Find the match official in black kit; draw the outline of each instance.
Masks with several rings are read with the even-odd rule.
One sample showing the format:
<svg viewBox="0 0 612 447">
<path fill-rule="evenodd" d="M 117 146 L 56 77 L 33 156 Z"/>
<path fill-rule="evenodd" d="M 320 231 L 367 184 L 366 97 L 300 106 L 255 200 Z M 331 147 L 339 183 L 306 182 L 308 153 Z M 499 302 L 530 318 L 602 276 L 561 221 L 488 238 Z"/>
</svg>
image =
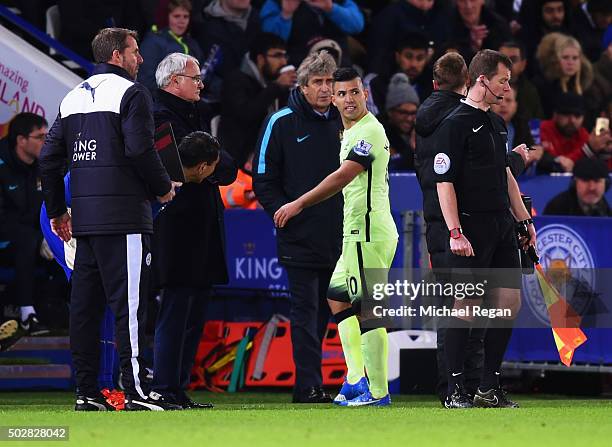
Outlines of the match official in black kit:
<svg viewBox="0 0 612 447">
<path fill-rule="evenodd" d="M 115 329 L 126 399 L 125 410 L 161 410 L 177 408 L 162 405 L 150 399 L 142 357 L 144 346 L 144 328 L 151 261 L 150 240 L 153 227 L 150 199 L 157 197 L 163 204 L 174 197 L 174 187 L 154 148 L 154 131 L 151 97 L 146 88 L 134 81 L 143 58 L 139 54 L 136 32 L 119 28 L 109 28 L 99 31 L 92 43 L 93 55 L 97 63 L 92 76 L 69 92 L 61 102 L 59 114 L 50 131 L 41 153 L 40 162 L 43 192 L 53 231 L 63 240 L 78 239 L 72 282 L 70 317 L 70 340 L 77 387 L 76 411 L 102 411 L 115 409 L 106 403 L 97 386 L 99 363 L 99 328 L 107 302 L 115 316 Z M 67 158 L 71 173 L 72 213 L 66 209 L 63 178 Z"/>
<path fill-rule="evenodd" d="M 433 162 L 439 148 L 436 138 L 436 131 L 447 116 L 459 106 L 461 99 L 466 97 L 468 81 L 468 68 L 463 57 L 459 53 L 451 52 L 440 57 L 433 66 L 433 81 L 434 91 L 423 103 L 417 112 L 415 125 L 416 135 L 415 168 L 423 196 L 423 211 L 426 224 L 426 240 L 431 266 L 434 271 L 443 266 L 448 242 L 448 232 L 439 203 Z M 464 362 L 464 386 L 467 394 L 474 395 L 479 384 L 484 356 L 483 348 L 484 328 L 472 327 L 470 331 Z M 438 380 L 437 389 L 441 402 L 445 401 L 448 387 L 444 347 L 446 328 L 444 324 L 439 324 L 437 330 L 437 352 Z"/>
<path fill-rule="evenodd" d="M 515 233 L 515 221 L 524 221 L 528 226 L 530 238 L 523 243 L 535 246 L 536 231 L 521 198 L 517 183 L 509 168 L 507 153 L 507 131 L 503 119 L 490 110 L 490 105 L 500 102 L 509 90 L 511 60 L 505 56 L 493 50 L 482 50 L 473 58 L 468 71 L 470 90 L 460 104 L 440 125 L 435 134 L 439 152 L 433 158 L 433 170 L 440 207 L 446 224 L 445 255 L 440 267 L 455 268 L 500 268 L 513 270 L 488 286 L 487 305 L 494 309 L 508 309 L 510 314 L 491 321 L 484 338 L 484 362 L 481 379 L 473 400 L 466 394 L 463 382 L 465 352 L 474 316 L 449 317 L 446 333 L 445 350 L 448 378 L 448 392 L 445 402 L 446 408 L 465 408 L 474 406 L 497 407 L 516 407 L 501 388 L 499 382 L 500 367 L 512 330 L 512 321 L 517 315 L 520 308 L 520 263 Z M 460 300 L 455 300 L 455 309 L 461 306 Z"/>
<path fill-rule="evenodd" d="M 426 224 L 426 239 L 431 267 L 435 270 L 444 266 L 448 244 L 448 230 L 441 211 L 437 191 L 436 174 L 433 168 L 433 162 L 439 150 L 439 143 L 437 139 L 437 131 L 441 124 L 460 104 L 460 100 L 466 97 L 468 82 L 468 68 L 462 56 L 458 53 L 450 52 L 440 57 L 433 66 L 433 83 L 434 91 L 418 109 L 415 122 L 416 138 L 415 165 L 417 175 L 423 196 L 423 211 Z M 479 384 L 483 367 L 484 349 L 483 345 L 485 329 L 481 327 L 472 327 L 466 349 L 464 368 L 464 383 L 467 394 L 474 395 Z M 447 394 L 447 378 L 444 345 L 446 329 L 445 325 L 439 325 L 437 331 L 438 393 L 443 403 Z M 527 152 L 524 145 L 519 145 L 508 153 L 508 163 L 515 178 L 525 170 Z"/>
</svg>

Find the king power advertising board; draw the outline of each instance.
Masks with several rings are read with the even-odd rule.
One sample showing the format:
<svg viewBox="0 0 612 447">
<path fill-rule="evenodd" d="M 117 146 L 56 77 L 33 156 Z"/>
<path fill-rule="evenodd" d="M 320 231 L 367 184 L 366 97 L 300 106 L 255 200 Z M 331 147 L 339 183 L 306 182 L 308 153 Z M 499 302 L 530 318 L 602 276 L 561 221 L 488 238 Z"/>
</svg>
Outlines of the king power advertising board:
<svg viewBox="0 0 612 447">
<path fill-rule="evenodd" d="M 51 126 L 59 110 L 59 104 L 68 91 L 78 84 L 82 79 L 44 53 L 29 44 L 4 27 L 0 26 L 0 138 L 6 136 L 8 129 L 8 124 L 15 114 L 23 112 L 29 112 L 44 116 Z"/>
</svg>

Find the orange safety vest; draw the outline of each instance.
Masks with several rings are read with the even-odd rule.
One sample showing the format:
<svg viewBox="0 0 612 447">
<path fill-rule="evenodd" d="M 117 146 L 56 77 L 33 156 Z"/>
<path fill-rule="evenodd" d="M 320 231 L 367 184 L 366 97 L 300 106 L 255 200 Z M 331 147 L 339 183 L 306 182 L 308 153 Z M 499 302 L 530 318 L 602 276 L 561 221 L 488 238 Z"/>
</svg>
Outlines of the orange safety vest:
<svg viewBox="0 0 612 447">
<path fill-rule="evenodd" d="M 257 199 L 246 199 L 246 192 L 253 192 L 252 180 L 252 176 L 239 168 L 236 180 L 231 184 L 227 186 L 221 186 L 220 191 L 225 208 L 235 208 L 256 209 L 258 205 Z"/>
</svg>

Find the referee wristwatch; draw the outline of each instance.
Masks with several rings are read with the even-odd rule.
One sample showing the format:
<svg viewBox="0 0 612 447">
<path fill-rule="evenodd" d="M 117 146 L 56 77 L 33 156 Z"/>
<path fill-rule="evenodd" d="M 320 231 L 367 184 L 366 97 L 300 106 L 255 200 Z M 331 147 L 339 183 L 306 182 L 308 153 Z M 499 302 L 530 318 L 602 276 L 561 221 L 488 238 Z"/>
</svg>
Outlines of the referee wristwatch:
<svg viewBox="0 0 612 447">
<path fill-rule="evenodd" d="M 459 239 L 463 233 L 461 227 L 456 227 L 458 228 L 454 228 L 449 231 L 450 238 L 455 239 Z"/>
</svg>

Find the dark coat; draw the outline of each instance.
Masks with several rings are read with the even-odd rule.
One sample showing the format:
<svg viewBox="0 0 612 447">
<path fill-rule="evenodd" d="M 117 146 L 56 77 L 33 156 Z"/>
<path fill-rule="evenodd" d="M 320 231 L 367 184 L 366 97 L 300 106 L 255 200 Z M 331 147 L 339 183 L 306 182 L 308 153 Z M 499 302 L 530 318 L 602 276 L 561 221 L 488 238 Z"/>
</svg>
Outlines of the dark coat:
<svg viewBox="0 0 612 447">
<path fill-rule="evenodd" d="M 428 223 L 437 222 L 443 222 L 443 217 L 438 198 L 436 181 L 433 176 L 433 161 L 436 154 L 442 151 L 436 138 L 435 131 L 440 125 L 458 106 L 463 95 L 450 91 L 437 90 L 433 92 L 427 100 L 417 110 L 415 129 L 417 134 L 416 143 L 415 169 L 423 194 L 423 204 L 424 218 Z M 508 155 L 508 163 L 512 173 L 516 179 L 526 168 L 521 156 L 511 151 Z"/>
<path fill-rule="evenodd" d="M 154 147 L 154 133 L 155 129 L 151 112 L 152 102 L 150 93 L 144 86 L 132 80 L 127 72 L 118 66 L 103 63 L 96 66 L 91 77 L 79 84 L 65 96 L 60 105 L 60 111 L 46 138 L 39 160 L 44 197 L 49 217 L 54 218 L 66 213 L 66 204 L 63 178 L 65 173 L 66 159 L 70 159 L 72 206 L 72 231 L 74 236 L 117 234 L 152 233 L 153 225 L 150 200 L 168 193 L 171 188 L 170 179 Z"/>
<path fill-rule="evenodd" d="M 368 56 L 369 60 L 368 71 L 383 74 L 389 74 L 389 68 L 395 65 L 394 55 L 395 51 L 395 46 L 404 35 L 409 32 L 419 32 L 425 35 L 438 48 L 448 40 L 449 34 L 449 28 L 448 6 L 437 0 L 430 11 L 425 12 L 411 5 L 407 1 L 403 0 L 388 5 L 377 15 L 373 19 L 368 35 Z"/>
<path fill-rule="evenodd" d="M 598 206 L 590 214 L 585 214 L 578 201 L 575 186 L 574 186 L 552 198 L 546 206 L 543 212 L 544 215 L 558 215 L 579 216 L 602 217 L 612 217 L 612 210 L 604 196 Z"/>
<path fill-rule="evenodd" d="M 4 238 L 11 234 L 20 226 L 25 226 L 39 230 L 39 213 L 43 198 L 38 173 L 38 162 L 28 165 L 19 159 L 13 148 L 9 148 L 8 139 L 2 139 L 0 143 L 0 233 Z"/>
<path fill-rule="evenodd" d="M 171 123 L 177 146 L 185 135 L 197 130 L 210 132 L 210 121 L 212 117 L 212 113 L 206 103 L 199 101 L 195 103 L 183 100 L 176 96 L 159 89 L 154 94 L 154 117 L 156 129 L 162 123 L 167 122 Z"/>
<path fill-rule="evenodd" d="M 427 223 L 438 221 L 443 222 L 443 218 L 439 203 L 436 184 L 433 174 L 433 161 L 436 154 L 441 151 L 434 134 L 440 124 L 459 104 L 462 95 L 451 91 L 436 91 L 418 108 L 415 125 L 416 136 L 416 145 L 415 168 L 423 195 L 423 211 Z"/>
<path fill-rule="evenodd" d="M 591 62 L 596 62 L 599 58 L 604 48 L 602 48 L 602 42 L 605 29 L 594 27 L 586 12 L 580 4 L 574 11 L 572 18 L 573 20 L 571 30 L 573 35 L 580 41 L 583 52 Z M 569 11 L 565 13 L 569 14 Z M 588 10 L 588 5 L 586 9 Z"/>
<path fill-rule="evenodd" d="M 484 40 L 481 49 L 498 49 L 501 44 L 506 41 L 511 40 L 512 36 L 508 21 L 491 10 L 487 7 L 483 5 L 480 23 L 486 25 L 489 31 L 488 35 Z M 451 41 L 457 44 L 458 48 L 468 64 L 476 53 L 471 46 L 470 29 L 466 27 L 456 7 L 451 17 Z"/>
<path fill-rule="evenodd" d="M 389 171 L 395 172 L 400 171 L 414 171 L 415 152 L 414 149 L 409 142 L 405 139 L 400 130 L 391 124 L 386 116 L 383 116 L 382 123 L 389 141 L 389 145 L 391 153 L 388 167 Z"/>
<path fill-rule="evenodd" d="M 187 183 L 182 186 L 173 200 L 163 209 L 155 220 L 155 228 L 153 240 L 153 256 L 156 275 L 156 282 L 159 287 L 179 287 L 208 288 L 214 284 L 224 284 L 229 281 L 225 259 L 225 236 L 223 216 L 223 207 L 218 186 L 231 184 L 235 180 L 237 171 L 232 159 L 223 151 L 213 177 L 206 178 L 202 183 Z M 157 91 L 154 113 L 156 127 L 165 122 L 171 122 L 177 143 L 188 133 L 199 130 L 208 130 L 207 121 L 199 111 L 200 105 L 189 102 L 162 91 Z"/>
<path fill-rule="evenodd" d="M 262 123 L 270 112 L 286 105 L 289 90 L 274 82 L 268 82 L 265 87 L 252 75 L 243 69 L 233 71 L 224 82 L 222 93 L 221 112 L 221 120 L 219 130 L 220 138 L 224 148 L 233 156 L 238 166 L 242 167 L 250 155 L 254 152 L 260 127 Z"/>
<path fill-rule="evenodd" d="M 144 38 L 140 46 L 140 51 L 144 60 L 139 69 L 138 76 L 138 81 L 145 85 L 149 90 L 154 91 L 157 89 L 155 74 L 159 63 L 168 55 L 175 52 L 184 53 L 194 57 L 202 63 L 202 52 L 197 42 L 188 35 L 182 36 L 181 41 L 183 45 L 173 36 L 168 28 L 156 32 L 150 31 Z M 184 51 L 186 46 L 187 52 Z"/>
<path fill-rule="evenodd" d="M 526 56 L 528 60 L 527 73 L 530 77 L 538 73 L 538 66 L 535 55 L 538 46 L 543 37 L 547 34 L 553 32 L 559 32 L 570 35 L 571 21 L 571 0 L 559 0 L 564 2 L 565 14 L 563 22 L 558 29 L 552 29 L 547 27 L 542 16 L 542 8 L 545 0 L 522 1 L 519 17 L 521 28 L 517 37 L 525 46 L 526 52 Z"/>
<path fill-rule="evenodd" d="M 213 45 L 219 45 L 220 53 L 217 57 L 217 64 L 214 68 L 214 73 L 223 79 L 226 76 L 233 70 L 239 68 L 243 57 L 247 52 L 250 44 L 259 33 L 260 29 L 259 13 L 254 7 L 249 15 L 247 27 L 244 31 L 237 25 L 220 17 L 216 17 L 212 16 L 205 11 L 203 17 L 203 24 L 197 28 L 192 29 L 194 36 L 203 52 L 204 58 L 207 58 Z"/>
<path fill-rule="evenodd" d="M 516 100 L 518 104 L 517 112 L 524 116 L 527 120 L 535 118 L 541 119 L 545 116 L 538 91 L 538 90 L 532 82 L 527 78 L 525 74 L 522 74 L 518 79 L 515 84 L 517 91 Z"/>
<path fill-rule="evenodd" d="M 253 164 L 253 184 L 256 195 L 266 212 L 272 217 L 281 206 L 297 198 L 315 187 L 328 175 L 340 166 L 340 132 L 342 125 L 337 109 L 331 106 L 328 119 L 316 114 L 298 89 L 293 89 L 289 99 L 289 105 L 269 117 L 263 126 Z M 285 227 L 277 230 L 278 259 L 283 265 L 310 268 L 334 268 L 341 251 L 342 237 L 342 194 L 338 193 L 325 201 L 306 209 L 289 221 Z"/>
</svg>

